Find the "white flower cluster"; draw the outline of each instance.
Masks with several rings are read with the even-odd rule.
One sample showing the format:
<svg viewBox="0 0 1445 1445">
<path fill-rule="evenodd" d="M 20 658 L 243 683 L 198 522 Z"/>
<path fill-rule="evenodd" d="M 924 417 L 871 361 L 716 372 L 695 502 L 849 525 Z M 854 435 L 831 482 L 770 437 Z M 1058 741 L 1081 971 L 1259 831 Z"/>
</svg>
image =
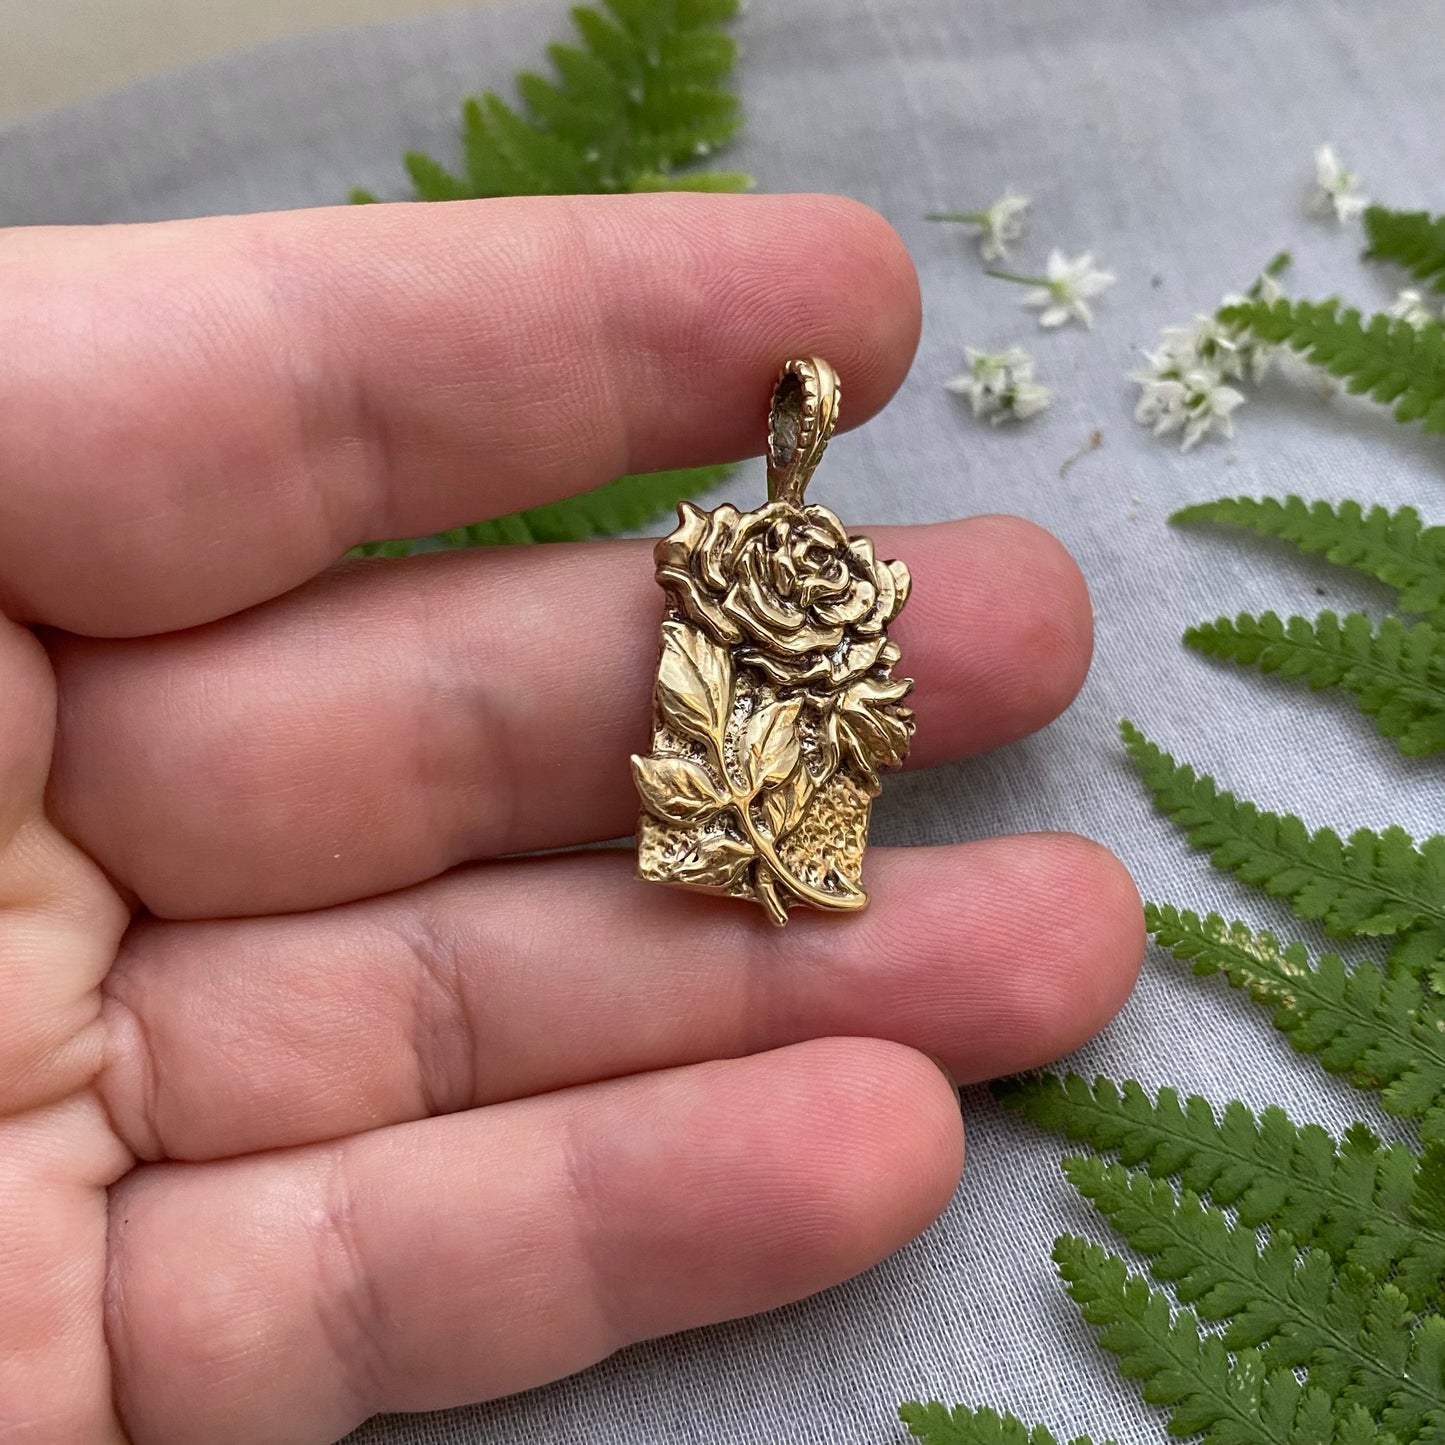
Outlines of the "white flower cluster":
<svg viewBox="0 0 1445 1445">
<path fill-rule="evenodd" d="M 1359 175 L 1343 168 L 1331 144 L 1323 144 L 1317 148 L 1315 155 L 1316 173 L 1316 185 L 1309 202 L 1309 209 L 1312 214 L 1328 217 L 1332 215 L 1337 221 L 1344 223 L 1357 218 L 1370 204 L 1368 198 L 1359 193 Z"/>
<path fill-rule="evenodd" d="M 1142 387 L 1134 418 L 1160 436 L 1180 432 L 1182 451 L 1189 451 L 1214 430 L 1227 437 L 1233 435 L 1232 414 L 1246 398 L 1229 380 L 1259 381 L 1270 367 L 1277 349 L 1220 322 L 1216 316 L 1199 315 L 1193 325 L 1165 327 L 1159 349 L 1147 355 L 1148 367 L 1129 376 Z M 1265 273 L 1251 290 L 1251 299 L 1275 301 L 1283 294 L 1274 276 Z M 1224 298 L 1223 306 L 1245 298 L 1232 295 Z"/>
<path fill-rule="evenodd" d="M 1034 380 L 1032 356 L 1022 347 L 1013 347 L 999 353 L 986 353 L 966 347 L 967 371 L 945 383 L 946 389 L 969 400 L 975 417 L 987 417 L 995 426 L 1009 419 L 1025 420 L 1046 408 L 1052 400 L 1052 393 Z"/>
<path fill-rule="evenodd" d="M 1399 291 L 1395 300 L 1387 309 L 1387 314 L 1393 318 L 1404 321 L 1417 330 L 1442 321 L 1442 316 L 1430 308 L 1421 292 L 1411 287 Z"/>
</svg>

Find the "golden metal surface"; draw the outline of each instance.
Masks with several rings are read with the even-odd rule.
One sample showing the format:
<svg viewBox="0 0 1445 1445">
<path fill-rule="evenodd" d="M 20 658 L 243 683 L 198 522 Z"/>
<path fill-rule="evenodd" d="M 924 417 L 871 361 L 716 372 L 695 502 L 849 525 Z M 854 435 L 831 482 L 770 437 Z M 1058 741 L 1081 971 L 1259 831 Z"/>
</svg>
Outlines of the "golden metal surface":
<svg viewBox="0 0 1445 1445">
<path fill-rule="evenodd" d="M 656 546 L 657 576 L 667 598 L 654 706 L 652 751 L 632 761 L 643 808 L 638 833 L 639 872 L 645 879 L 755 900 L 779 926 L 797 904 L 846 913 L 867 904 L 861 873 L 871 801 L 880 789 L 879 771 L 904 760 L 913 730 L 913 714 L 901 702 L 914 684 L 890 675 L 900 653 L 885 632 L 906 601 L 911 578 L 903 562 L 877 560 L 868 538 L 850 537 L 833 511 L 803 502 L 804 490 L 836 424 L 841 387 L 829 364 L 813 357 L 786 362 L 774 388 L 768 428 L 768 503 L 747 513 L 725 503 L 709 513 L 683 501 L 678 528 Z"/>
</svg>

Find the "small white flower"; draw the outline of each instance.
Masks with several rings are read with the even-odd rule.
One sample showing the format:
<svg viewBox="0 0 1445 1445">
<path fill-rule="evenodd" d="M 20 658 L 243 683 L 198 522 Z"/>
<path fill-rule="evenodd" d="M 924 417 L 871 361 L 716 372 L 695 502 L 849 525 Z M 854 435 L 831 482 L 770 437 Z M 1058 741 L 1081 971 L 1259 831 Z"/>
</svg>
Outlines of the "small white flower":
<svg viewBox="0 0 1445 1445">
<path fill-rule="evenodd" d="M 1217 372 L 1206 369 L 1190 371 L 1178 376 L 1160 376 L 1157 369 L 1131 376 L 1143 388 L 1134 414 L 1137 421 L 1151 427 L 1157 437 L 1181 430 L 1181 451 L 1188 452 L 1213 429 L 1226 436 L 1233 436 L 1232 412 L 1246 400 L 1239 391 L 1225 384 Z"/>
<path fill-rule="evenodd" d="M 987 263 L 1007 259 L 1009 245 L 1022 237 L 1025 230 L 1025 219 L 1031 203 L 1029 199 L 1010 190 L 984 210 L 971 212 L 931 213 L 925 219 L 966 223 L 978 228 L 977 240 L 982 259 Z"/>
<path fill-rule="evenodd" d="M 1022 299 L 1022 305 L 1040 310 L 1039 323 L 1042 328 L 1057 328 L 1072 319 L 1080 320 L 1086 327 L 1092 325 L 1092 311 L 1087 302 L 1115 283 L 1117 278 L 1111 273 L 1095 268 L 1093 254 L 1087 252 L 1070 261 L 1057 249 L 1050 251 L 1044 277 L 1028 277 L 1000 271 L 990 271 L 989 275 L 1033 287 Z"/>
<path fill-rule="evenodd" d="M 973 348 L 966 348 L 967 371 L 945 383 L 946 389 L 969 399 L 975 417 L 988 417 L 995 426 L 1008 419 L 1025 420 L 1045 409 L 1051 403 L 1052 393 L 1033 379 L 1034 360 L 1024 348 L 1014 347 L 997 354 L 984 353 Z"/>
<path fill-rule="evenodd" d="M 1417 330 L 1421 329 L 1441 319 L 1426 304 L 1423 296 L 1418 290 L 1409 288 L 1399 291 L 1396 299 L 1387 310 L 1387 314 L 1396 319 L 1404 321 Z"/>
<path fill-rule="evenodd" d="M 1323 216 L 1333 215 L 1339 222 L 1346 222 L 1359 216 L 1368 206 L 1369 200 L 1359 192 L 1359 176 L 1342 168 L 1331 144 L 1323 144 L 1315 151 L 1316 187 L 1309 201 L 1309 212 Z"/>
<path fill-rule="evenodd" d="M 1029 199 L 1008 191 L 981 213 L 979 220 L 980 230 L 977 238 L 982 259 L 987 262 L 1007 259 L 1008 246 L 1022 238 L 1025 230 L 1025 220 L 1030 204 Z"/>
<path fill-rule="evenodd" d="M 1198 313 L 1193 324 L 1185 326 L 1172 326 L 1162 329 L 1162 348 L 1150 358 L 1161 375 L 1181 375 L 1185 372 L 1200 369 L 1214 370 L 1227 377 L 1241 377 L 1244 367 L 1239 338 L 1235 331 L 1219 322 L 1214 316 Z"/>
</svg>

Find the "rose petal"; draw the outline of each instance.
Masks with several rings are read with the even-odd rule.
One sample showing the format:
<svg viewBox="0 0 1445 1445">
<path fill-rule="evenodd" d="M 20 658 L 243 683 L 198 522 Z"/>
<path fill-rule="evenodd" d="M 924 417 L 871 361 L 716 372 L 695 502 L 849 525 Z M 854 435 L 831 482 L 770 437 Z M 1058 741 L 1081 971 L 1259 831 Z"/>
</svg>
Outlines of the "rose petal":
<svg viewBox="0 0 1445 1445">
<path fill-rule="evenodd" d="M 850 540 L 848 549 L 849 553 L 859 565 L 858 569 L 865 575 L 872 577 L 876 567 L 876 559 L 872 539 L 864 536 L 859 536 Z"/>
<path fill-rule="evenodd" d="M 804 509 L 804 516 L 809 530 L 816 529 L 829 550 L 843 551 L 847 549 L 849 540 L 845 528 L 836 514 L 829 509 L 820 505 L 810 505 Z"/>
<path fill-rule="evenodd" d="M 843 652 L 841 656 L 833 659 L 830 669 L 830 678 L 835 686 L 840 686 L 860 677 L 876 665 L 887 640 L 882 636 L 865 641 L 855 640 Z"/>
<path fill-rule="evenodd" d="M 895 599 L 886 619 L 890 621 L 899 613 L 906 602 L 911 590 L 911 574 L 905 563 L 898 560 L 892 560 L 883 564 L 892 575 L 895 589 Z"/>
<path fill-rule="evenodd" d="M 667 567 L 686 568 L 709 532 L 709 515 L 690 502 L 684 501 L 678 505 L 679 526 L 656 544 L 654 551 L 655 560 L 659 568 Z"/>
<path fill-rule="evenodd" d="M 807 622 L 806 613 L 793 600 L 777 597 L 765 573 L 766 561 L 755 548 L 744 560 L 739 579 L 729 593 L 729 599 L 741 597 L 740 606 L 746 608 L 749 621 L 764 639 L 776 632 L 792 633 Z"/>
<path fill-rule="evenodd" d="M 757 668 L 773 682 L 781 686 L 793 686 L 827 680 L 829 676 L 829 659 L 821 653 L 807 654 L 798 659 L 780 658 L 763 650 L 753 651 L 749 650 L 738 653 L 739 664 Z"/>
<path fill-rule="evenodd" d="M 736 507 L 724 502 L 710 514 L 707 535 L 698 550 L 695 564 L 703 584 L 711 593 L 720 594 L 726 590 L 730 580 L 729 554 L 734 544 L 741 516 Z"/>
<path fill-rule="evenodd" d="M 813 617 L 828 626 L 846 626 L 857 622 L 873 610 L 877 597 L 877 591 L 871 582 L 860 578 L 855 580 L 849 592 L 836 601 L 816 603 L 810 610 Z"/>
<path fill-rule="evenodd" d="M 895 576 L 887 564 L 875 568 L 873 575 L 876 591 L 875 603 L 869 613 L 854 624 L 855 631 L 862 635 L 872 637 L 881 632 L 885 624 L 897 611 Z"/>
<path fill-rule="evenodd" d="M 727 644 L 734 644 L 742 640 L 743 633 L 719 608 L 717 600 L 704 591 L 690 572 L 667 566 L 658 570 L 658 582 L 673 595 L 689 619 L 704 627 L 715 640 Z"/>
</svg>

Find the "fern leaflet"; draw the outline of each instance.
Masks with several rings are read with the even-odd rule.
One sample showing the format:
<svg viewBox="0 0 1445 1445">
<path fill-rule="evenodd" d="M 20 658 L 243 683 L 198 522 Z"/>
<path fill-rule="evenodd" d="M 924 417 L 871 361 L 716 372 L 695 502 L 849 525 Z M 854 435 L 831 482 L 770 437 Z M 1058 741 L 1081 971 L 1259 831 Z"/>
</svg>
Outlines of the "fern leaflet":
<svg viewBox="0 0 1445 1445">
<path fill-rule="evenodd" d="M 1437 1297 L 1445 1264 L 1445 1165 L 1433 1149 L 1422 1160 L 1402 1144 L 1385 1146 L 1363 1126 L 1354 1126 L 1338 1144 L 1318 1125 L 1295 1126 L 1279 1108 L 1269 1107 L 1257 1117 L 1240 1102 L 1228 1103 L 1218 1118 L 1206 1100 L 1163 1088 L 1154 1099 L 1135 1081 L 1120 1087 L 1101 1077 L 1092 1086 L 1077 1076 L 1040 1075 L 1014 1080 L 996 1088 L 1002 1103 L 1041 1125 L 1133 1167 L 1142 1165 L 1153 1178 L 1176 1178 L 1184 1188 L 1222 1208 L 1233 1208 L 1241 1226 L 1286 1231 L 1300 1246 L 1319 1246 L 1339 1265 L 1348 1262 L 1381 1279 L 1395 1269 L 1395 1283 L 1418 1305 Z"/>
<path fill-rule="evenodd" d="M 740 191 L 752 186 L 751 177 L 736 171 L 678 171 L 726 143 L 742 125 L 738 101 L 725 87 L 736 63 L 737 45 L 723 27 L 737 15 L 737 0 L 606 0 L 605 7 L 576 6 L 571 13 L 580 44 L 549 46 L 553 77 L 523 71 L 516 79 L 524 114 L 490 92 L 468 99 L 463 107 L 461 175 L 424 152 L 408 152 L 404 162 L 419 201 L 453 201 L 481 197 L 669 190 Z M 580 496 L 421 539 L 372 543 L 356 549 L 358 555 L 405 556 L 419 550 L 539 541 L 576 540 L 645 527 L 683 500 L 714 487 L 731 468 L 716 466 L 623 477 Z M 351 199 L 370 203 L 376 197 L 358 190 Z"/>
<path fill-rule="evenodd" d="M 914 1402 L 900 1406 L 899 1415 L 914 1437 L 925 1441 L 927 1445 L 1059 1445 L 1056 1436 L 1043 1424 L 1029 1427 L 1011 1413 L 1000 1414 L 986 1407 L 975 1409 L 964 1406 L 949 1407 L 937 1402 L 920 1403 Z M 1069 1445 L 1095 1445 L 1091 1437 L 1078 1436 Z M 1117 1445 L 1114 1440 L 1106 1440 L 1099 1445 Z"/>
<path fill-rule="evenodd" d="M 1182 960 L 1191 962 L 1196 975 L 1223 973 L 1231 984 L 1273 1008 L 1274 1023 L 1300 1052 L 1318 1055 L 1324 1069 L 1348 1075 L 1356 1087 L 1380 1092 L 1382 1105 L 1393 1115 L 1421 1120 L 1422 1137 L 1428 1142 L 1445 1141 L 1445 1010 L 1421 988 L 1418 980 L 1402 970 L 1389 977 L 1371 963 L 1348 968 L 1336 954 L 1328 953 L 1312 964 L 1302 943 L 1281 944 L 1267 931 L 1252 932 L 1243 922 L 1228 923 L 1215 912 L 1205 917 L 1167 905 L 1146 904 L 1146 926 L 1160 944 Z"/>
<path fill-rule="evenodd" d="M 1416 929 L 1430 941 L 1422 956 L 1431 958 L 1439 939 L 1445 939 L 1445 836 L 1433 835 L 1417 846 L 1402 829 L 1358 830 L 1346 842 L 1327 827 L 1310 833 L 1297 816 L 1268 813 L 1217 788 L 1213 779 L 1176 762 L 1125 720 L 1120 732 L 1158 811 L 1171 818 L 1218 868 L 1287 901 L 1302 918 L 1321 921 L 1334 936 L 1412 935 Z"/>
<path fill-rule="evenodd" d="M 712 172 L 673 180 L 673 173 L 718 149 L 734 136 L 742 123 L 737 99 L 725 87 L 736 60 L 736 42 L 721 28 L 736 15 L 736 0 L 607 0 L 604 7 L 577 6 L 572 15 L 580 43 L 549 46 L 552 76 L 526 70 L 517 76 L 520 113 L 491 91 L 466 101 L 463 113 L 463 173 L 458 175 L 425 153 L 410 152 L 405 160 L 419 199 L 435 200 L 545 194 L 612 193 L 686 185 L 694 189 L 740 190 L 752 182 L 739 172 Z"/>
<path fill-rule="evenodd" d="M 1420 327 L 1382 313 L 1363 321 L 1357 308 L 1343 308 L 1339 302 L 1280 301 L 1247 301 L 1222 307 L 1217 314 L 1221 324 L 1249 332 L 1264 342 L 1286 345 L 1331 374 L 1344 380 L 1348 390 L 1391 406 L 1399 422 L 1421 421 L 1426 432 L 1445 432 L 1445 325 L 1434 323 Z"/>
<path fill-rule="evenodd" d="M 1438 627 L 1445 623 L 1445 527 L 1424 527 L 1416 510 L 1407 506 L 1392 512 L 1376 505 L 1365 511 L 1356 501 L 1307 503 L 1294 494 L 1282 499 L 1228 498 L 1187 507 L 1174 514 L 1170 520 L 1179 526 L 1204 522 L 1248 529 L 1262 536 L 1277 537 L 1290 542 L 1307 554 L 1319 555 L 1381 581 L 1397 591 L 1400 610 L 1422 615 Z"/>
<path fill-rule="evenodd" d="M 1338 1270 L 1326 1252 L 1316 1249 L 1299 1253 L 1287 1233 L 1277 1233 L 1262 1248 L 1253 1230 L 1232 1225 L 1221 1211 L 1204 1206 L 1193 1193 L 1176 1194 L 1171 1184 L 1093 1157 L 1065 1160 L 1066 1176 L 1133 1248 L 1146 1257 L 1150 1273 L 1203 1320 L 1226 1323 L 1220 1338 L 1228 1350 L 1258 1349 L 1266 1370 L 1307 1368 L 1309 1381 L 1332 1397 L 1357 1402 L 1407 1440 L 1445 1416 L 1445 1397 L 1426 1360 L 1442 1322 L 1433 1314 L 1417 1331 L 1410 1302 L 1399 1288 L 1349 1264 Z"/>
<path fill-rule="evenodd" d="M 1425 211 L 1403 212 L 1376 205 L 1368 208 L 1364 214 L 1364 223 L 1369 244 L 1366 254 L 1367 258 L 1393 261 L 1405 268 L 1416 278 L 1431 285 L 1436 292 L 1445 292 L 1445 217 L 1433 217 Z"/>
<path fill-rule="evenodd" d="M 1122 1260 L 1088 1241 L 1065 1235 L 1056 1240 L 1052 1257 L 1086 1321 L 1097 1328 L 1100 1345 L 1118 1357 L 1120 1373 L 1140 1381 L 1145 1400 L 1168 1408 L 1171 1435 L 1201 1434 L 1209 1445 L 1294 1445 L 1301 1440 L 1300 1426 L 1317 1429 L 1331 1419 L 1331 1398 L 1320 1388 L 1301 1385 L 1289 1369 L 1268 1370 L 1257 1351 L 1242 1349 L 1233 1361 L 1220 1337 L 1202 1332 L 1196 1315 L 1189 1309 L 1172 1310 L 1168 1295 L 1150 1288 L 1143 1278 L 1129 1271 Z"/>
<path fill-rule="evenodd" d="M 1326 609 L 1312 621 L 1296 615 L 1284 620 L 1271 611 L 1255 617 L 1245 613 L 1190 627 L 1183 636 L 1186 643 L 1202 653 L 1307 681 L 1312 690 L 1335 687 L 1353 695 L 1364 713 L 1374 718 L 1378 733 L 1395 741 L 1404 755 L 1423 755 L 1445 748 L 1445 640 L 1428 622 L 1409 626 L 1387 615 L 1377 627 L 1362 612 L 1341 617 Z"/>
</svg>

